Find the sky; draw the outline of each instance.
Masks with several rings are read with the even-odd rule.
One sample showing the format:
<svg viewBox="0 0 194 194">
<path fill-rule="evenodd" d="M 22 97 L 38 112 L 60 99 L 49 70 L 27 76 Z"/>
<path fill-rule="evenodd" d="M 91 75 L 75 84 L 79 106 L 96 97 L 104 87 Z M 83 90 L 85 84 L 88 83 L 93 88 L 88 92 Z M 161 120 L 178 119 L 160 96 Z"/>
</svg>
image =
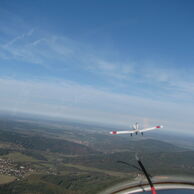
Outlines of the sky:
<svg viewBox="0 0 194 194">
<path fill-rule="evenodd" d="M 126 127 L 131 126 L 136 121 L 147 127 L 153 124 L 164 124 L 164 130 L 194 134 L 193 120 L 194 110 L 194 14 L 194 2 L 190 0 L 98 0 L 55 0 L 36 0 L 32 1 L 20 0 L 13 1 L 9 0 L 0 0 L 0 110 L 15 113 L 22 112 L 52 116 L 115 125 Z"/>
</svg>

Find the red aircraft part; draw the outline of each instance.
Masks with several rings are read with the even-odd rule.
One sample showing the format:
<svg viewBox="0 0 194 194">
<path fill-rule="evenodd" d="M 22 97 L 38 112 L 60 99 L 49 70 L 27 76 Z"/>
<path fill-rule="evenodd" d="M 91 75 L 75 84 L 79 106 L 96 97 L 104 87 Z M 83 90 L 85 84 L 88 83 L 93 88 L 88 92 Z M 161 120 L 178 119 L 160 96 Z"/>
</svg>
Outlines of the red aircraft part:
<svg viewBox="0 0 194 194">
<path fill-rule="evenodd" d="M 152 194 L 157 194 L 155 188 L 153 187 L 151 187 Z"/>
</svg>

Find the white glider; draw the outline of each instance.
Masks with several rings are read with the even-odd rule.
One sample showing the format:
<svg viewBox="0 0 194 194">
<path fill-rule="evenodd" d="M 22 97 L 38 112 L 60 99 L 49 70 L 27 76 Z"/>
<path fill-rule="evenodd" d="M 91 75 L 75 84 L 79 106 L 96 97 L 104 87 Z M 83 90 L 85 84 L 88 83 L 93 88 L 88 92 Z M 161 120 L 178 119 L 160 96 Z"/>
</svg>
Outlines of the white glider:
<svg viewBox="0 0 194 194">
<path fill-rule="evenodd" d="M 137 122 L 135 125 L 134 124 L 132 130 L 122 131 L 111 131 L 110 134 L 115 134 L 113 135 L 118 134 L 130 134 L 132 137 L 132 134 L 136 133 L 134 134 L 138 135 L 136 134 L 141 133 L 143 136 L 143 133 L 147 131 L 154 130 L 161 128 L 164 128 L 162 127 L 164 126 L 160 125 L 153 127 L 149 128 L 139 129 L 139 126 Z"/>
</svg>

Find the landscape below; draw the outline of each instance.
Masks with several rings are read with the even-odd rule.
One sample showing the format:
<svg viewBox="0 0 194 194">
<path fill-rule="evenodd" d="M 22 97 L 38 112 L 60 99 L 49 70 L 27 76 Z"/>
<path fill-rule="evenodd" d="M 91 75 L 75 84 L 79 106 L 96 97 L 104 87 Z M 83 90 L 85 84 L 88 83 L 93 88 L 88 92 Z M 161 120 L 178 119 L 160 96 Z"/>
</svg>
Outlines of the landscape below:
<svg viewBox="0 0 194 194">
<path fill-rule="evenodd" d="M 135 154 L 138 153 L 141 157 L 147 169 L 152 176 L 172 175 L 187 176 L 194 176 L 194 168 L 193 164 L 194 158 L 194 150 L 187 147 L 183 147 L 182 144 L 174 144 L 162 140 L 167 137 L 161 135 L 161 140 L 149 136 L 147 134 L 143 137 L 139 136 L 132 137 L 128 136 L 113 136 L 109 135 L 110 128 L 106 127 L 67 121 L 57 121 L 51 120 L 20 117 L 1 116 L 0 124 L 0 193 L 45 193 L 49 194 L 56 193 L 68 193 L 72 194 L 93 193 L 98 193 L 106 188 L 123 181 L 139 179 L 144 177 L 137 169 L 118 163 L 118 161 L 124 161 L 136 166 Z"/>
</svg>

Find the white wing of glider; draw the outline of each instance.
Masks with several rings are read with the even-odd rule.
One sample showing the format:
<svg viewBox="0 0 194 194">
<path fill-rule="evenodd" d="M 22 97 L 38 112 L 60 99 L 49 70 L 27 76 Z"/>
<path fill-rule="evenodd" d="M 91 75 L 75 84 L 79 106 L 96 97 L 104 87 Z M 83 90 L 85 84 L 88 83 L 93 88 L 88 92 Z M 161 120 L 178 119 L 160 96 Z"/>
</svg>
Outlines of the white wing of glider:
<svg viewBox="0 0 194 194">
<path fill-rule="evenodd" d="M 162 124 L 161 126 L 157 126 L 150 128 L 146 128 L 138 131 L 141 133 L 142 132 L 153 130 L 160 128 L 163 128 Z"/>
<path fill-rule="evenodd" d="M 111 131 L 110 134 L 132 134 L 136 132 L 135 130 L 130 130 L 126 131 Z"/>
</svg>

